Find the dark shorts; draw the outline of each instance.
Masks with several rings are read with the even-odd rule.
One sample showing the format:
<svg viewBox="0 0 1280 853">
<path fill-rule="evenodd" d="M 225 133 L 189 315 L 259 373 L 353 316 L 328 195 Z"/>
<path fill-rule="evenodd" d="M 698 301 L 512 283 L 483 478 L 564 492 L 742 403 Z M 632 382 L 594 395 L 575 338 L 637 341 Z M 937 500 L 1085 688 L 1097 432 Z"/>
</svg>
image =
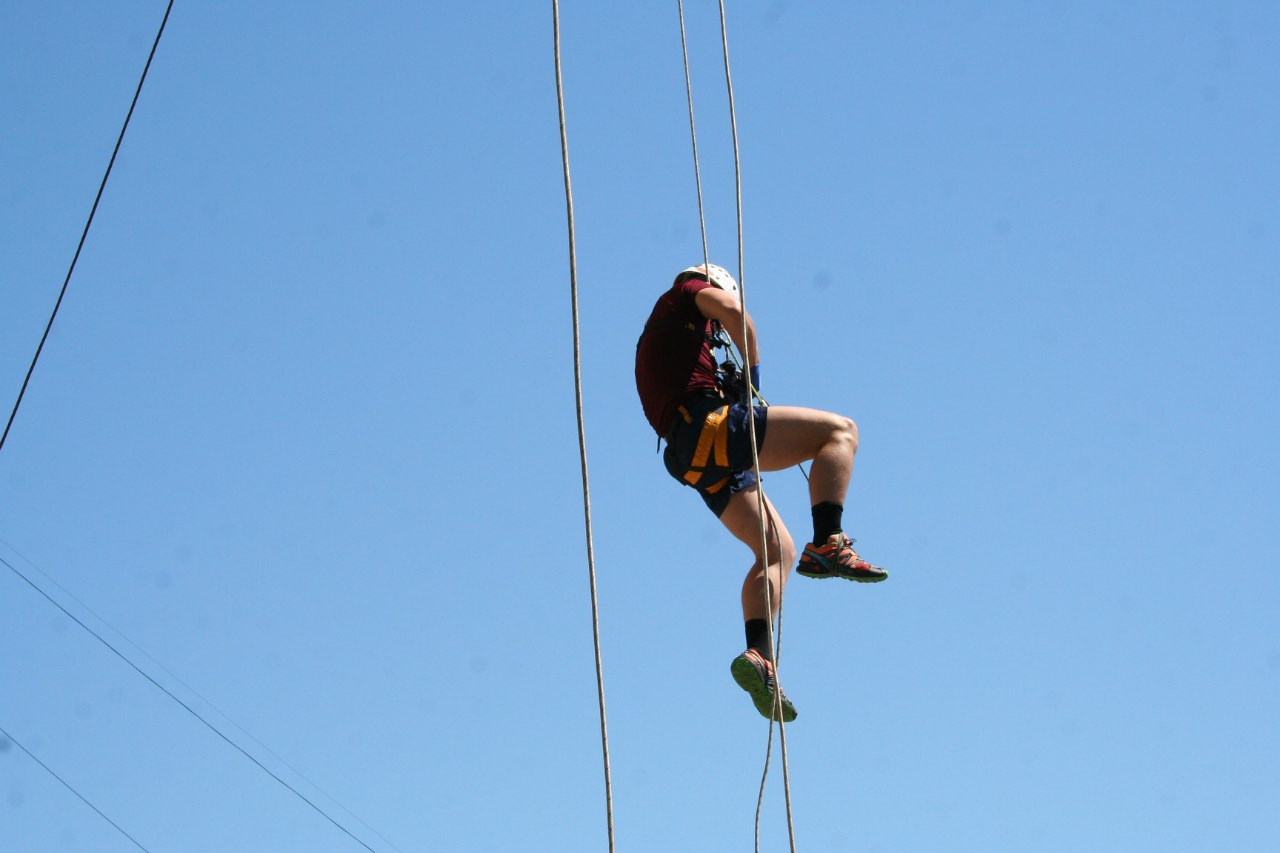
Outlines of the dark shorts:
<svg viewBox="0 0 1280 853">
<path fill-rule="evenodd" d="M 726 402 L 708 395 L 685 401 L 684 407 L 690 416 L 689 421 L 678 413 L 675 425 L 667 437 L 668 445 L 664 453 L 664 463 L 671 476 L 684 485 L 691 485 L 717 517 L 723 514 L 732 495 L 756 485 L 757 479 L 752 470 L 753 462 L 748 410 L 754 415 L 757 454 L 764 442 L 767 423 L 767 409 L 763 406 L 748 407 L 745 403 L 730 403 L 725 412 L 720 411 Z M 705 452 L 699 457 L 700 441 Z M 690 471 L 695 463 L 702 467 Z"/>
</svg>

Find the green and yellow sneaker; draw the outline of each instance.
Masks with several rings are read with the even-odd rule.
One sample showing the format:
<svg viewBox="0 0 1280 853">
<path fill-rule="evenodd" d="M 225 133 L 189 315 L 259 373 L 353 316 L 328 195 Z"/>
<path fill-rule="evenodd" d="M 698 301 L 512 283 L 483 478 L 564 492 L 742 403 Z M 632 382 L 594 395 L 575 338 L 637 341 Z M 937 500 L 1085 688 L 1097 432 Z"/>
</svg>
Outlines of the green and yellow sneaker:
<svg viewBox="0 0 1280 853">
<path fill-rule="evenodd" d="M 731 673 L 736 683 L 750 695 L 758 712 L 767 719 L 775 719 L 774 694 L 776 683 L 773 665 L 754 649 L 749 648 L 731 662 Z M 792 722 L 797 716 L 795 708 L 782 690 L 777 688 L 782 722 Z"/>
</svg>

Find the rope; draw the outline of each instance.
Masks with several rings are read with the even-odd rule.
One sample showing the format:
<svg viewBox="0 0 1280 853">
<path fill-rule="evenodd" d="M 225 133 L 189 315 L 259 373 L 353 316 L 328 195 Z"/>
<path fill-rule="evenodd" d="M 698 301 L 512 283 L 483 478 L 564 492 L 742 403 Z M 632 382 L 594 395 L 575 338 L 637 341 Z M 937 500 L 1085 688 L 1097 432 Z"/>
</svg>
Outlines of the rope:
<svg viewBox="0 0 1280 853">
<path fill-rule="evenodd" d="M 559 11 L 558 0 L 552 0 L 556 87 L 560 137 L 566 201 L 573 345 L 573 358 L 576 411 L 582 484 L 587 557 L 592 615 L 592 623 L 604 772 L 608 841 L 610 853 L 615 849 L 611 774 L 599 623 L 599 612 L 593 542 L 589 478 L 583 404 L 574 217 L 561 65 Z"/>
<path fill-rule="evenodd" d="M 172 9 L 174 0 L 169 0 L 163 18 L 147 59 L 129 108 L 92 206 L 56 302 L 25 377 L 4 430 L 0 437 L 0 448 L 2 448 L 12 426 L 46 341 L 68 288 L 71 277 L 88 235 L 92 223 L 137 103 Z"/>
<path fill-rule="evenodd" d="M 723 56 L 734 154 L 737 215 L 739 280 L 743 312 L 743 336 L 746 340 L 746 289 L 743 265 L 743 217 L 741 168 L 734 95 L 730 67 L 728 35 L 724 0 L 719 1 Z M 771 619 L 769 626 L 775 661 L 775 714 L 777 718 L 783 771 L 784 794 L 789 842 L 791 853 L 796 853 L 796 848 L 785 724 L 781 721 L 781 683 L 779 662 L 782 619 L 782 602 L 780 598 L 778 606 L 776 631 Z M 749 417 L 748 422 L 751 438 L 753 469 L 762 484 L 756 440 L 754 417 Z M 759 818 L 768 771 L 768 758 L 767 754 L 761 781 L 757 813 L 757 853 L 759 848 Z M 767 549 L 767 536 L 764 520 L 764 495 L 762 487 L 758 494 L 758 504 L 761 509 L 761 539 Z M 749 369 L 744 371 L 749 406 L 754 392 Z M 770 586 L 766 569 L 765 593 L 767 606 L 772 614 Z M 771 719 L 769 744 L 771 752 L 772 740 L 772 723 Z"/>
<path fill-rule="evenodd" d="M 709 254 L 700 171 L 700 165 L 694 116 L 694 106 L 683 7 L 683 0 L 677 0 L 688 107 L 693 160 L 701 239 L 703 252 L 704 268 L 709 266 Z M 727 348 L 732 357 L 732 347 Z"/>
<path fill-rule="evenodd" d="M 779 602 L 776 628 L 771 617 L 768 626 L 769 642 L 773 651 L 775 674 L 774 712 L 770 721 L 764 766 L 758 795 L 755 822 L 755 851 L 760 851 L 760 826 L 764 794 L 772 753 L 774 717 L 777 719 L 781 744 L 788 833 L 792 853 L 796 850 L 790 790 L 785 726 L 781 721 L 781 682 L 778 669 L 781 633 L 781 602 Z M 724 3 L 720 0 L 719 4 L 723 53 L 734 155 L 739 285 L 739 296 L 743 317 L 742 341 L 747 341 L 747 322 L 740 154 L 730 64 L 726 17 Z M 688 104 L 704 261 L 708 263 L 707 241 L 694 117 L 692 90 L 683 7 L 683 0 L 677 0 Z M 766 610 L 772 614 L 773 610 L 769 566 L 768 517 L 765 506 L 765 496 L 756 447 L 756 434 L 754 418 L 749 416 L 748 421 L 754 471 L 758 480 L 757 507 L 760 519 L 761 559 L 763 565 Z M 749 406 L 757 395 L 751 384 L 748 365 L 743 365 L 742 373 L 747 384 Z"/>
<path fill-rule="evenodd" d="M 376 853 L 373 848 L 353 834 L 344 826 L 282 778 L 268 768 L 199 713 L 141 668 L 95 631 L 68 610 L 7 560 L 0 556 L 0 562 L 25 582 L 134 670 L 198 720 L 219 737 L 340 830 L 371 853 Z"/>
<path fill-rule="evenodd" d="M 746 278 L 744 267 L 744 241 L 741 164 L 734 95 L 730 65 L 726 15 L 724 1 L 719 0 L 722 47 L 734 155 L 740 300 L 742 305 L 743 325 L 743 340 L 747 340 Z M 777 720 L 781 751 L 788 836 L 791 853 L 796 852 L 785 725 L 781 718 L 780 636 L 781 632 L 782 600 L 778 602 L 775 630 L 773 617 L 769 621 L 769 640 L 773 648 L 775 675 L 774 710 L 772 717 Z M 754 417 L 748 417 L 754 472 L 761 485 L 757 492 L 757 502 L 761 519 L 761 536 L 762 550 L 765 556 L 765 589 L 766 607 L 769 613 L 773 613 L 772 599 L 767 557 L 768 542 L 763 481 L 759 465 Z M 772 747 L 773 720 L 771 717 L 767 750 L 758 796 L 756 819 L 756 851 L 759 852 L 759 827 Z M 750 371 L 746 368 L 744 375 L 747 386 L 748 406 L 752 405 L 754 389 L 751 384 Z"/>
<path fill-rule="evenodd" d="M 149 853 L 145 847 L 103 812 L 36 756 L 2 727 L 0 727 L 0 735 L 2 735 L 15 745 L 78 798 L 127 838 L 136 846 L 145 853 Z"/>
</svg>

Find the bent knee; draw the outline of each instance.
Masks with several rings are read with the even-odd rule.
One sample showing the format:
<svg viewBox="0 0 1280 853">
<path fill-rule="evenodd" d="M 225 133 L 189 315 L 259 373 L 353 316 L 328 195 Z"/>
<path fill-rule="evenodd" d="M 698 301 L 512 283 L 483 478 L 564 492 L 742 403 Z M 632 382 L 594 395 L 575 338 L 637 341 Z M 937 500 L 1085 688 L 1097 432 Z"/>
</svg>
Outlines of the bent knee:
<svg viewBox="0 0 1280 853">
<path fill-rule="evenodd" d="M 851 452 L 856 452 L 858 447 L 859 435 L 857 424 L 851 418 L 835 415 L 836 422 L 834 439 L 840 442 L 847 444 Z"/>
<path fill-rule="evenodd" d="M 758 565 L 766 564 L 787 566 L 795 562 L 796 556 L 796 547 L 789 531 L 775 516 L 763 539 L 758 526 L 753 533 L 743 540 L 751 549 Z"/>
<path fill-rule="evenodd" d="M 793 543 L 789 539 L 783 543 L 770 542 L 766 561 L 758 548 L 752 549 L 755 554 L 757 567 L 766 564 L 773 568 L 786 572 L 797 562 L 797 552 Z"/>
<path fill-rule="evenodd" d="M 789 570 L 796 562 L 797 558 L 797 554 L 795 546 L 789 536 L 782 545 L 779 557 L 779 562 L 783 570 Z"/>
<path fill-rule="evenodd" d="M 779 531 L 774 529 L 767 542 L 768 556 L 767 562 L 771 564 L 779 564 L 784 568 L 788 567 L 795 562 L 797 555 L 795 544 L 788 531 L 783 530 L 779 536 Z M 751 547 L 758 562 L 764 562 L 759 540 Z"/>
</svg>

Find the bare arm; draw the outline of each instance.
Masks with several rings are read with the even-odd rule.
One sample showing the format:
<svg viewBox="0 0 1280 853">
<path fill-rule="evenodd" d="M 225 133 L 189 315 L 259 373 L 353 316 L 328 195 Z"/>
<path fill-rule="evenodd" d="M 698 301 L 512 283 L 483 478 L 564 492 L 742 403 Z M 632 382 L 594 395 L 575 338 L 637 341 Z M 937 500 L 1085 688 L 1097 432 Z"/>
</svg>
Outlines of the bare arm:
<svg viewBox="0 0 1280 853">
<path fill-rule="evenodd" d="M 744 313 L 738 298 L 716 287 L 711 287 L 699 291 L 695 296 L 695 303 L 699 311 L 710 319 L 718 321 L 728 334 L 742 356 L 746 367 L 759 365 L 760 360 L 754 323 L 747 312 L 746 317 L 746 341 L 743 340 L 743 321 Z"/>
</svg>

